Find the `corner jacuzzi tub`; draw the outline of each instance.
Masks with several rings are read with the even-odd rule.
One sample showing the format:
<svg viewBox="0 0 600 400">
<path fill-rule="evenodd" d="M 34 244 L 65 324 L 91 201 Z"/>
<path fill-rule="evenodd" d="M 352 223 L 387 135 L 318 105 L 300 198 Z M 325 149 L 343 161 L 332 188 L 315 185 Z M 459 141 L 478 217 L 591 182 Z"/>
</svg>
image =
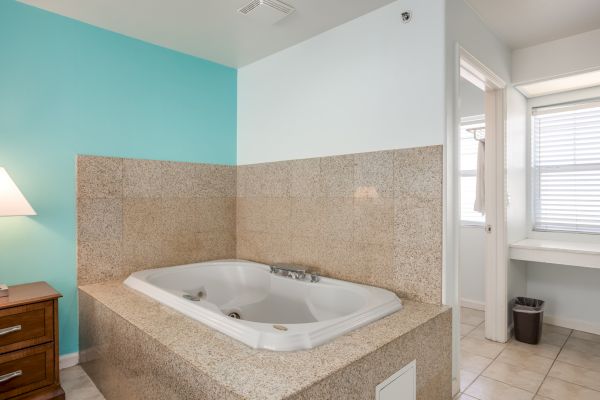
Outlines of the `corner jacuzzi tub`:
<svg viewBox="0 0 600 400">
<path fill-rule="evenodd" d="M 126 285 L 151 297 L 163 304 L 173 308 L 198 321 L 254 348 L 278 351 L 292 351 L 312 348 L 401 309 L 401 300 L 393 293 L 383 289 L 322 277 L 316 282 L 295 279 L 271 273 L 270 266 L 242 260 L 225 260 L 146 270 L 133 273 L 125 281 Z"/>
</svg>

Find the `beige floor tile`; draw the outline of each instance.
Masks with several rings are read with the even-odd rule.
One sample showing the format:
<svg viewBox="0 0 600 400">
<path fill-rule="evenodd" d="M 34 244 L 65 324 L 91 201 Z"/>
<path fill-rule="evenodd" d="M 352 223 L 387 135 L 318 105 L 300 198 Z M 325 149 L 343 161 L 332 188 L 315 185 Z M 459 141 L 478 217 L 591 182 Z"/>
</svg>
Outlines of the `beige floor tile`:
<svg viewBox="0 0 600 400">
<path fill-rule="evenodd" d="M 490 358 L 495 358 L 506 347 L 506 343 L 500 343 L 494 342 L 484 339 L 480 339 L 467 336 L 461 340 L 461 348 L 466 351 L 485 357 Z"/>
<path fill-rule="evenodd" d="M 556 346 L 560 347 L 564 345 L 569 336 L 567 335 L 562 334 L 554 332 L 547 332 L 543 331 L 542 336 L 540 343 L 541 344 L 547 344 Z"/>
<path fill-rule="evenodd" d="M 482 375 L 518 388 L 534 393 L 536 392 L 543 381 L 545 377 L 545 375 L 522 368 L 496 360 L 484 371 Z"/>
<path fill-rule="evenodd" d="M 507 348 L 501 353 L 497 359 L 502 362 L 513 365 L 516 367 L 522 368 L 530 371 L 545 375 L 549 370 L 554 360 L 532 354 L 526 351 L 514 348 Z"/>
<path fill-rule="evenodd" d="M 469 385 L 478 377 L 478 374 L 467 370 L 465 369 L 461 369 L 460 372 L 460 392 L 464 392 Z"/>
<path fill-rule="evenodd" d="M 484 357 L 471 353 L 467 351 L 461 350 L 460 359 L 460 368 L 478 374 L 482 372 L 494 359 Z"/>
<path fill-rule="evenodd" d="M 462 306 L 461 311 L 461 323 L 476 326 L 484 322 L 485 317 L 483 316 L 485 315 L 483 311 L 466 308 Z"/>
<path fill-rule="evenodd" d="M 538 395 L 536 395 L 533 400 L 553 400 L 546 397 Z"/>
<path fill-rule="evenodd" d="M 581 339 L 591 341 L 596 343 L 600 343 L 600 335 L 593 334 L 585 332 L 574 330 L 572 336 L 574 338 Z"/>
<path fill-rule="evenodd" d="M 591 341 L 570 337 L 566 343 L 564 347 L 565 349 L 578 351 L 581 352 L 597 356 L 600 356 L 600 343 L 596 343 Z"/>
<path fill-rule="evenodd" d="M 548 376 L 561 379 L 565 381 L 583 386 L 600 392 L 600 372 L 576 366 L 563 362 L 557 361 L 550 370 Z"/>
<path fill-rule="evenodd" d="M 462 323 L 460 325 L 460 330 L 461 338 L 467 335 L 471 332 L 477 328 L 474 326 Z"/>
<path fill-rule="evenodd" d="M 466 394 L 467 394 L 481 400 L 531 400 L 534 394 L 526 391 L 486 377 L 481 376 L 467 389 Z"/>
<path fill-rule="evenodd" d="M 528 352 L 535 355 L 552 359 L 555 359 L 559 353 L 562 347 L 544 343 L 540 343 L 536 345 L 533 345 L 513 340 L 506 347 Z"/>
<path fill-rule="evenodd" d="M 539 394 L 553 400 L 600 400 L 600 392 L 599 392 L 552 377 L 547 377 L 539 390 Z"/>
<path fill-rule="evenodd" d="M 600 372 L 600 357 L 578 351 L 573 350 L 569 349 L 563 349 L 558 356 L 557 360 L 571 364 L 581 367 Z"/>
<path fill-rule="evenodd" d="M 557 325 L 544 324 L 543 327 L 542 331 L 544 332 L 559 333 L 557 334 L 567 335 L 571 334 L 572 330 L 567 328 L 556 326 Z"/>
<path fill-rule="evenodd" d="M 471 331 L 467 336 L 472 338 L 481 339 L 485 339 L 485 324 L 480 324 L 480 325 Z"/>
<path fill-rule="evenodd" d="M 455 397 L 455 400 L 479 400 L 475 398 L 468 395 L 464 393 L 462 393 Z"/>
<path fill-rule="evenodd" d="M 82 368 L 78 365 L 76 366 L 67 368 L 60 371 L 61 384 L 65 392 L 67 400 L 104 400 L 103 396 Z"/>
</svg>

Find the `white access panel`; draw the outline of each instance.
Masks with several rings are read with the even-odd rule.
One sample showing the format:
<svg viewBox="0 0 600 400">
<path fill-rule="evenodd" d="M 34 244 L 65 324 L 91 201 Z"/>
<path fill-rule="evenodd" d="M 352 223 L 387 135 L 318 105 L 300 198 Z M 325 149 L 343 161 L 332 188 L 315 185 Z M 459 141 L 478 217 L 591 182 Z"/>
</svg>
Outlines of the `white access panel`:
<svg viewBox="0 0 600 400">
<path fill-rule="evenodd" d="M 376 400 L 416 400 L 416 360 L 413 361 L 394 374 L 376 387 Z"/>
</svg>

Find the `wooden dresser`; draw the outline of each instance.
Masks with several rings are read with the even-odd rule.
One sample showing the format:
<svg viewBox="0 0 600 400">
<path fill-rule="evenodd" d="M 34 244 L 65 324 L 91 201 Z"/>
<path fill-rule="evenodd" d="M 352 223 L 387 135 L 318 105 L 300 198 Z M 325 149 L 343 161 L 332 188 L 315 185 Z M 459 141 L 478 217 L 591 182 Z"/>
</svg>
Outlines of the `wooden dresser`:
<svg viewBox="0 0 600 400">
<path fill-rule="evenodd" d="M 9 297 L 0 297 L 0 399 L 37 400 L 65 399 L 65 395 L 59 381 L 58 300 L 62 296 L 44 281 L 29 284 L 9 286 Z"/>
</svg>

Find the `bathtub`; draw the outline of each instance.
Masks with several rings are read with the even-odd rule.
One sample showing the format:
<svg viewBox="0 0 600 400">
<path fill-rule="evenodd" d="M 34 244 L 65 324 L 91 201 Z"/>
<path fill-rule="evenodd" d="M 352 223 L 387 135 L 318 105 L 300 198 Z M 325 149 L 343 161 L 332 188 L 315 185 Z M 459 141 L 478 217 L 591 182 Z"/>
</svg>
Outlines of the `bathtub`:
<svg viewBox="0 0 600 400">
<path fill-rule="evenodd" d="M 253 348 L 277 351 L 292 351 L 312 348 L 397 311 L 402 308 L 401 300 L 393 293 L 384 289 L 321 277 L 315 283 L 309 279 L 301 280 L 274 274 L 267 265 L 242 260 L 223 260 L 146 270 L 133 273 L 123 282 L 128 286 L 200 322 Z"/>
</svg>

